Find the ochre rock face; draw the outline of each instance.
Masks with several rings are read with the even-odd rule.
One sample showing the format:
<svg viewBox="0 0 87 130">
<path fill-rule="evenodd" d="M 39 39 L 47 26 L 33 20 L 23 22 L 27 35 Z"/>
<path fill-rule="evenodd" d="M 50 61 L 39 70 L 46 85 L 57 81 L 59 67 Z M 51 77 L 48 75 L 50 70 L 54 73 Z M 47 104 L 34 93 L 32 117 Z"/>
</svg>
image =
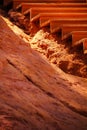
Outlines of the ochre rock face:
<svg viewBox="0 0 87 130">
<path fill-rule="evenodd" d="M 30 48 L 30 46 L 19 38 L 10 28 L 1 16 L 0 19 L 0 130 L 8 130 L 6 129 L 13 130 L 48 130 L 86 130 L 87 128 L 87 80 L 85 79 L 67 75 L 60 70 L 61 69 L 56 69 L 52 66 L 40 55 L 37 52 Z"/>
</svg>

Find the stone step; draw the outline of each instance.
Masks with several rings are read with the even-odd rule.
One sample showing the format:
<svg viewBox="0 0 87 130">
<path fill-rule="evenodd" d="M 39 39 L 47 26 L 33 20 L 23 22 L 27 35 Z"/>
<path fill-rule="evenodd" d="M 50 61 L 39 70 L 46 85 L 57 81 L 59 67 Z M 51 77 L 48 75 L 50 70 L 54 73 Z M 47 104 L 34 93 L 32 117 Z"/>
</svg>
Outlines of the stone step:
<svg viewBox="0 0 87 130">
<path fill-rule="evenodd" d="M 29 10 L 30 12 L 29 11 L 30 15 L 30 19 L 32 19 L 37 15 L 40 13 L 73 13 L 71 12 L 76 13 L 87 13 L 87 8 L 70 8 L 72 7 L 66 8 L 67 7 L 62 8 L 58 8 L 54 7 L 56 8 L 32 8 Z"/>
<path fill-rule="evenodd" d="M 85 0 L 13 0 L 13 5 L 15 8 L 20 4 L 24 2 L 25 3 L 85 3 L 87 1 Z M 7 0 L 5 0 L 5 1 L 6 1 Z"/>
<path fill-rule="evenodd" d="M 66 24 L 68 25 L 63 25 L 61 26 L 62 34 L 62 38 L 64 38 L 64 36 L 65 36 L 71 32 L 76 31 L 87 31 L 87 24 Z"/>
<path fill-rule="evenodd" d="M 87 38 L 87 31 L 73 31 L 71 32 L 70 33 L 66 35 L 67 36 L 62 39 L 63 40 L 68 40 L 69 39 L 70 40 L 71 39 L 72 44 L 73 48 L 75 46 L 77 46 L 82 43 L 80 42 L 85 38 Z"/>
<path fill-rule="evenodd" d="M 87 17 L 87 13 L 41 13 L 39 14 L 33 18 L 29 20 L 31 20 L 31 22 L 38 21 L 40 22 L 40 26 L 45 26 L 46 23 L 48 23 L 48 20 L 52 20 L 61 19 L 86 19 Z"/>
<path fill-rule="evenodd" d="M 78 7 L 83 8 L 87 7 L 87 3 L 48 3 L 50 4 L 46 3 L 28 3 L 27 2 L 23 3 L 17 4 L 16 8 L 14 4 L 14 9 L 18 9 L 21 8 L 22 13 L 31 8 L 37 8 L 42 7 L 43 8 L 48 7 L 46 8 L 51 7 L 56 7 L 61 8 L 66 7 L 66 8 L 70 7 L 74 7 L 72 8 L 76 7 L 80 8 Z"/>
<path fill-rule="evenodd" d="M 87 19 L 57 19 L 55 20 L 50 20 L 49 19 L 48 24 L 50 27 L 50 32 L 52 33 L 56 33 L 59 29 L 59 27 L 64 25 L 65 27 L 65 25 L 68 26 L 68 24 L 72 24 L 73 26 L 73 24 L 78 26 L 79 23 L 82 27 L 82 24 L 84 27 L 84 24 L 87 24 Z M 68 29 L 67 28 L 67 30 L 68 30 Z"/>
</svg>

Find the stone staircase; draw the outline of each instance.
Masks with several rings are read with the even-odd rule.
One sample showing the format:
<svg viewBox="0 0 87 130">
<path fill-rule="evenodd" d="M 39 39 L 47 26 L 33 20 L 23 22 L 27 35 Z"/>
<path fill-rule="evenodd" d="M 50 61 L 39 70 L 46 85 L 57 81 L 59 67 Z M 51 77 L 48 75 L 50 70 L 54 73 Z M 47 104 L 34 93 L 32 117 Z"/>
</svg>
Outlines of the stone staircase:
<svg viewBox="0 0 87 130">
<path fill-rule="evenodd" d="M 37 22 L 38 22 L 40 28 L 44 27 L 49 26 L 49 29 L 51 33 L 56 33 L 61 32 L 60 35 L 61 33 L 60 39 L 61 37 L 61 42 L 69 40 L 71 43 L 72 47 L 77 46 L 82 46 L 83 52 L 85 54 L 87 54 L 87 0 L 41 0 L 13 0 L 13 6 L 14 10 L 20 10 L 22 14 L 27 15 L 30 23 Z"/>
<path fill-rule="evenodd" d="M 13 0 L 13 3 L 14 7 L 18 6 L 18 4 L 20 4 L 24 2 L 25 3 L 85 3 L 87 1 L 85 0 Z"/>
</svg>

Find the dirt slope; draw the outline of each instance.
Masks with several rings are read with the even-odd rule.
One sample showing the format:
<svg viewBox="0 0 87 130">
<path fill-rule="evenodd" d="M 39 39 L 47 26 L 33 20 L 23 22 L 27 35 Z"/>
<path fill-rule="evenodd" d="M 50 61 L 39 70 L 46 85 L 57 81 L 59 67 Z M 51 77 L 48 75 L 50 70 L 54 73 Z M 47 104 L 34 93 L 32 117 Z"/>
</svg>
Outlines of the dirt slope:
<svg viewBox="0 0 87 130">
<path fill-rule="evenodd" d="M 40 53 L 46 57 L 50 63 L 54 64 L 58 67 L 60 68 L 65 72 L 69 74 L 71 74 L 82 77 L 87 78 L 87 54 L 85 54 L 83 53 L 83 49 L 82 45 L 81 45 L 77 47 L 72 47 L 71 42 L 69 42 L 61 41 L 60 34 L 55 33 L 57 34 L 56 35 L 51 34 L 49 30 L 49 27 L 45 27 L 41 29 L 40 28 L 38 24 L 30 23 L 28 19 L 22 14 L 18 12 L 13 12 L 15 11 L 10 10 L 8 14 L 11 21 L 18 26 L 24 30 L 24 32 L 28 33 L 28 34 L 32 35 L 31 39 L 29 40 L 32 48 Z"/>
<path fill-rule="evenodd" d="M 8 26 L 9 23 L 2 17 L 0 17 L 0 130 L 55 130 L 86 130 L 87 128 L 87 80 L 82 78 L 76 77 L 69 75 L 67 75 L 59 69 L 49 64 L 47 60 L 35 51 L 31 49 L 29 44 L 25 42 L 28 37 L 26 35 L 24 41 L 22 35 L 21 36 L 18 29 L 14 34 L 15 29 L 11 30 L 11 28 L 15 28 L 13 24 Z"/>
</svg>

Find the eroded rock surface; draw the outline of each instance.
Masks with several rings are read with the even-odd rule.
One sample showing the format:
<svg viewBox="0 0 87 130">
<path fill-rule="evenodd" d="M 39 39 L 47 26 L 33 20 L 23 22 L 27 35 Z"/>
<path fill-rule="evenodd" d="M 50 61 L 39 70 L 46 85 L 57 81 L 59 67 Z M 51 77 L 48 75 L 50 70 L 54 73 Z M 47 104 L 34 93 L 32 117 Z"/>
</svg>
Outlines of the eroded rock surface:
<svg viewBox="0 0 87 130">
<path fill-rule="evenodd" d="M 76 47 L 76 48 L 71 46 L 71 43 L 67 43 L 67 42 L 62 43 L 62 42 L 57 34 L 57 41 L 55 41 L 55 38 L 56 36 L 49 33 L 48 28 L 40 29 L 38 24 L 31 23 L 24 15 L 18 12 L 14 12 L 13 10 L 10 10 L 8 14 L 9 14 L 9 19 L 13 21 L 13 23 L 20 27 L 28 34 L 33 35 L 31 38 L 30 43 L 32 48 L 37 51 L 41 53 L 43 55 L 48 59 L 50 63 L 54 64 L 58 67 L 60 68 L 65 72 L 69 74 L 71 74 L 82 77 L 87 78 L 87 55 L 85 54 L 83 54 L 83 47 L 81 46 Z M 46 31 L 43 31 L 44 30 Z"/>
<path fill-rule="evenodd" d="M 26 43 L 16 32 L 15 34 L 8 25 L 8 24 L 3 17 L 0 17 L 0 129 L 5 130 L 9 129 L 10 130 L 48 130 L 86 130 L 87 128 L 87 79 L 85 79 L 68 75 L 63 72 L 59 69 L 54 67 L 55 66 L 50 65 L 48 61 L 34 50 L 30 48 L 30 47 L 29 43 Z"/>
</svg>

